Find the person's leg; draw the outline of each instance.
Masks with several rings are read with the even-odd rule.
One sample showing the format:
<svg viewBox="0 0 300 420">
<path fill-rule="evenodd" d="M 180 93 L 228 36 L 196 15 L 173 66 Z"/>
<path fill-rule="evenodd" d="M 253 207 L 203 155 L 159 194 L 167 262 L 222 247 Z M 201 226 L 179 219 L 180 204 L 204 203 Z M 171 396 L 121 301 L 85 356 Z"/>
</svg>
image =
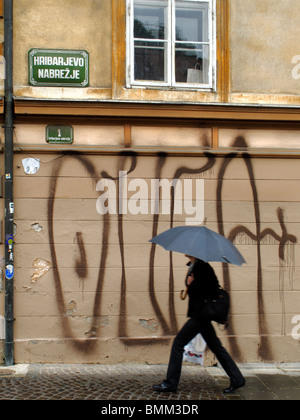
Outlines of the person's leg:
<svg viewBox="0 0 300 420">
<path fill-rule="evenodd" d="M 211 323 L 207 321 L 201 322 L 200 332 L 207 344 L 210 349 L 215 355 L 230 379 L 230 384 L 232 388 L 239 388 L 245 384 L 245 380 L 242 374 L 237 366 L 229 354 L 226 350 L 222 345 L 216 334 L 214 329 Z"/>
<path fill-rule="evenodd" d="M 175 338 L 173 344 L 170 356 L 166 380 L 166 383 L 171 385 L 171 387 L 177 389 L 180 380 L 182 364 L 184 348 L 197 334 L 199 331 L 199 325 L 197 321 L 190 319 L 183 327 L 179 332 Z"/>
<path fill-rule="evenodd" d="M 167 372 L 167 376 L 163 383 L 159 385 L 154 385 L 154 389 L 158 391 L 176 391 L 178 386 L 181 374 L 182 363 L 184 348 L 197 334 L 199 331 L 199 323 L 191 318 L 183 327 L 178 333 L 174 340 L 172 348 Z"/>
</svg>

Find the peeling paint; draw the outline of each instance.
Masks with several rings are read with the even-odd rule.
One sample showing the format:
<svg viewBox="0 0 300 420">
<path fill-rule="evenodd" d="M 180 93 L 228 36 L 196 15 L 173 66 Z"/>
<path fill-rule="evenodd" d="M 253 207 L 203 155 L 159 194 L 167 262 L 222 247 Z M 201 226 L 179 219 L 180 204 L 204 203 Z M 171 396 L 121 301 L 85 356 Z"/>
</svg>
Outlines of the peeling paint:
<svg viewBox="0 0 300 420">
<path fill-rule="evenodd" d="M 90 324 L 93 323 L 93 329 L 89 329 L 91 330 L 85 332 L 85 336 L 90 337 L 94 337 L 96 336 L 96 332 L 95 330 L 99 328 L 103 328 L 109 326 L 109 317 L 107 316 L 99 316 L 93 317 L 90 316 L 86 317 L 86 322 Z"/>
<path fill-rule="evenodd" d="M 32 274 L 31 279 L 32 279 L 31 282 L 34 283 L 41 277 L 48 272 L 51 267 L 51 263 L 48 261 L 44 259 L 40 258 L 36 258 L 33 262 L 34 273 Z"/>
<path fill-rule="evenodd" d="M 90 330 L 84 333 L 86 335 L 84 336 L 91 337 L 95 337 L 96 336 L 96 332 L 92 330 Z"/>
<path fill-rule="evenodd" d="M 73 300 L 69 302 L 66 309 L 67 309 L 66 312 L 66 316 L 74 316 L 77 311 L 77 303 Z"/>
<path fill-rule="evenodd" d="M 43 230 L 43 226 L 42 226 L 38 223 L 33 223 L 32 225 L 31 223 L 31 228 L 37 232 L 41 232 Z"/>
<path fill-rule="evenodd" d="M 154 319 L 145 320 L 147 319 L 140 319 L 139 322 L 142 327 L 148 329 L 153 332 L 157 332 L 159 325 L 159 323 Z"/>
<path fill-rule="evenodd" d="M 101 328 L 105 327 L 109 325 L 109 317 L 107 316 L 101 316 L 93 317 L 89 316 L 85 318 L 88 324 L 89 322 L 89 325 L 92 321 L 95 328 Z"/>
</svg>

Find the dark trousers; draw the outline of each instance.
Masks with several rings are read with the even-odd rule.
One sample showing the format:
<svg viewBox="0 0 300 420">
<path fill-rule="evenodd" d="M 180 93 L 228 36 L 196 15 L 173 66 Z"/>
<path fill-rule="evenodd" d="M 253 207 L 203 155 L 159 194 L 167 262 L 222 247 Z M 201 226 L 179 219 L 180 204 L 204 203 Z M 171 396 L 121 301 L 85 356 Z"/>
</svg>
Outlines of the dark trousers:
<svg viewBox="0 0 300 420">
<path fill-rule="evenodd" d="M 199 321 L 190 318 L 178 333 L 174 340 L 171 352 L 167 374 L 166 383 L 175 390 L 177 389 L 179 383 L 181 372 L 184 347 L 199 333 L 200 333 L 210 349 L 216 356 L 219 362 L 229 377 L 232 385 L 238 387 L 244 383 L 244 378 L 237 366 L 219 340 L 211 323 L 204 319 Z"/>
</svg>

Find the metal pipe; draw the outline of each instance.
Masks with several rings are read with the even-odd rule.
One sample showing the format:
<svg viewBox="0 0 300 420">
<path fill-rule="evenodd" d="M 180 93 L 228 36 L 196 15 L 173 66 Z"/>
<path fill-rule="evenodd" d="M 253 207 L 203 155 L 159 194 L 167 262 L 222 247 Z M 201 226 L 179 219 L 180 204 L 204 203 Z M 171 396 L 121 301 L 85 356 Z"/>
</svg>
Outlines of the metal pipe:
<svg viewBox="0 0 300 420">
<path fill-rule="evenodd" d="M 14 298 L 13 294 L 14 282 L 14 245 L 13 241 L 14 215 L 13 186 L 13 132 L 14 128 L 13 91 L 13 0 L 4 0 L 4 45 L 5 67 L 5 100 L 4 104 L 5 122 L 5 202 L 5 365 L 10 366 L 14 364 L 14 350 L 13 327 L 14 320 L 13 305 Z"/>
</svg>

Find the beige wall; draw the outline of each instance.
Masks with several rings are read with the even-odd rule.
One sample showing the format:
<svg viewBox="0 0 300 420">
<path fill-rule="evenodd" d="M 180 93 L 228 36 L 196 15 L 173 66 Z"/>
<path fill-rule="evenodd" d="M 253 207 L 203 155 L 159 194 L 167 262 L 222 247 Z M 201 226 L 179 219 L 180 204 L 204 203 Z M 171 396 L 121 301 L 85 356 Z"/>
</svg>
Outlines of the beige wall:
<svg viewBox="0 0 300 420">
<path fill-rule="evenodd" d="M 0 252 L 0 365 L 4 359 L 4 330 L 3 332 L 4 324 L 4 299 L 5 277 L 4 271 L 5 263 L 5 254 L 3 242 L 3 236 L 1 237 Z M 1 193 L 0 198 L 1 230 L 2 235 L 4 235 L 4 197 L 4 193 L 3 189 L 4 185 L 3 179 L 0 187 Z M 0 164 L 1 174 L 5 173 L 4 172 L 4 159 L 3 154 L 0 154 Z M 2 144 L 3 138 L 2 132 L 0 138 Z"/>
<path fill-rule="evenodd" d="M 14 193 L 15 197 L 15 362 L 134 362 L 167 363 L 172 337 L 186 319 L 186 303 L 179 299 L 186 270 L 184 257 L 175 253 L 171 262 L 167 252 L 157 247 L 154 255 L 148 242 L 156 230 L 160 232 L 170 227 L 171 216 L 167 214 L 155 217 L 151 214 L 101 215 L 95 210 L 100 193 L 96 188 L 97 182 L 108 175 L 117 179 L 120 170 L 129 170 L 128 180 L 144 180 L 150 188 L 152 178 L 172 179 L 182 169 L 181 178 L 205 180 L 205 214 L 207 226 L 232 238 L 247 260 L 247 266 L 224 269 L 220 264 L 213 264 L 221 282 L 232 294 L 231 328 L 221 334 L 226 345 L 238 361 L 299 361 L 299 341 L 292 337 L 294 316 L 299 315 L 299 214 L 300 208 L 298 143 L 299 133 L 296 127 L 238 129 L 222 128 L 214 131 L 210 128 L 169 126 L 162 121 L 161 126 L 131 124 L 131 145 L 139 154 L 130 156 L 120 153 L 124 145 L 124 125 L 102 124 L 97 120 L 73 121 L 75 154 L 57 154 L 59 147 L 45 144 L 46 117 L 35 124 L 23 118 L 22 123 L 15 123 Z M 56 1 L 14 0 L 14 94 L 18 97 L 45 99 L 110 99 L 189 102 L 219 102 L 225 95 L 196 92 L 123 89 L 125 81 L 114 74 L 116 64 L 124 65 L 124 51 L 116 58 L 111 16 L 121 16 L 123 0 Z M 291 18 L 298 14 L 297 0 L 282 1 L 230 0 L 230 66 L 231 91 L 227 101 L 242 103 L 299 104 L 299 81 L 292 77 L 292 58 L 298 54 L 296 19 Z M 34 47 L 85 49 L 90 52 L 90 86 L 85 89 L 28 87 L 28 50 Z M 35 175 L 25 175 L 22 160 L 31 156 L 40 158 L 40 168 Z M 186 215 L 174 215 L 174 225 L 184 224 Z M 4 314 L 4 293 L 0 291 L 0 316 Z M 168 287 L 170 273 L 174 274 L 174 291 Z M 3 268 L 4 244 L 0 248 L 0 259 Z M 213 149 L 213 153 L 205 158 L 203 150 Z M 159 151 L 172 151 L 172 155 L 158 154 Z M 207 353 L 206 364 L 214 359 Z M 5 213 L 0 199 L 1 214 Z"/>
<path fill-rule="evenodd" d="M 45 0 L 41 2 L 37 0 L 15 0 L 14 5 L 14 94 L 19 97 L 53 99 L 116 99 L 142 101 L 227 102 L 242 103 L 299 104 L 300 80 L 298 40 L 299 36 L 298 17 L 299 11 L 298 0 L 289 0 L 285 2 L 278 0 L 229 0 L 229 22 L 220 17 L 217 30 L 218 38 L 217 92 L 212 92 L 141 89 L 126 89 L 125 70 L 126 65 L 125 24 L 125 0 L 117 0 L 113 2 L 109 0 L 68 0 L 63 2 L 56 0 Z M 86 88 L 32 87 L 28 86 L 28 51 L 32 48 L 86 49 L 90 55 L 90 86 Z M 217 0 L 217 16 L 222 14 L 222 4 L 228 2 Z M 223 40 L 228 38 L 228 43 L 222 52 L 221 47 Z M 228 63 L 222 59 L 229 54 Z"/>
<path fill-rule="evenodd" d="M 17 153 L 14 160 L 15 182 L 15 220 L 17 231 L 15 238 L 15 351 L 17 362 L 98 362 L 105 363 L 130 362 L 167 363 L 171 343 L 170 338 L 185 321 L 187 303 L 180 300 L 179 293 L 182 288 L 186 269 L 184 256 L 174 253 L 171 263 L 168 253 L 159 247 L 151 255 L 151 245 L 148 241 L 156 231 L 160 232 L 170 227 L 171 216 L 167 214 L 155 216 L 150 214 L 100 215 L 96 209 L 97 200 L 102 193 L 96 190 L 97 182 L 103 177 L 118 177 L 120 170 L 130 171 L 127 181 L 145 179 L 150 189 L 151 178 L 172 179 L 180 168 L 184 168 L 180 179 L 204 179 L 205 191 L 205 216 L 207 226 L 232 238 L 246 259 L 247 265 L 224 270 L 219 263 L 213 264 L 220 281 L 231 292 L 232 306 L 229 332 L 218 332 L 237 360 L 246 362 L 265 361 L 298 361 L 299 342 L 292 337 L 293 319 L 299 312 L 300 285 L 299 280 L 299 246 L 296 242 L 300 236 L 299 213 L 299 159 L 275 158 L 233 157 L 165 156 L 132 156 L 91 154 L 67 155 L 46 154 L 32 155 L 40 159 L 40 168 L 35 175 L 26 175 L 21 161 L 29 155 Z M 174 215 L 174 225 L 185 224 L 186 215 Z M 174 293 L 169 287 L 170 271 L 174 276 Z M 233 131 L 231 146 L 237 146 L 235 135 L 240 134 Z M 206 364 L 213 361 L 212 355 L 207 353 Z M 174 300 L 175 310 L 170 309 L 169 300 Z M 137 191 L 127 192 L 130 200 Z M 244 140 L 240 138 L 237 144 L 247 141 L 247 131 Z"/>
<path fill-rule="evenodd" d="M 106 89 L 111 88 L 111 54 L 112 46 L 111 9 L 111 0 L 67 0 L 62 2 L 57 0 L 45 0 L 41 2 L 37 0 L 30 1 L 26 0 L 15 0 L 14 5 L 14 91 L 16 96 L 24 96 L 44 98 L 52 97 L 57 98 L 68 98 L 93 97 L 95 88 L 99 89 L 98 96 L 105 95 Z M 28 87 L 28 51 L 33 48 L 88 50 L 90 59 L 90 83 L 87 89 Z"/>
<path fill-rule="evenodd" d="M 282 1 L 278 0 L 230 0 L 230 14 L 231 18 L 230 43 L 231 65 L 231 79 L 232 93 L 278 94 L 283 95 L 300 95 L 300 85 L 299 80 L 294 80 L 292 72 L 297 63 L 292 63 L 293 57 L 299 55 L 299 42 L 300 30 L 297 17 L 299 13 L 299 2 L 295 0 Z"/>
</svg>

